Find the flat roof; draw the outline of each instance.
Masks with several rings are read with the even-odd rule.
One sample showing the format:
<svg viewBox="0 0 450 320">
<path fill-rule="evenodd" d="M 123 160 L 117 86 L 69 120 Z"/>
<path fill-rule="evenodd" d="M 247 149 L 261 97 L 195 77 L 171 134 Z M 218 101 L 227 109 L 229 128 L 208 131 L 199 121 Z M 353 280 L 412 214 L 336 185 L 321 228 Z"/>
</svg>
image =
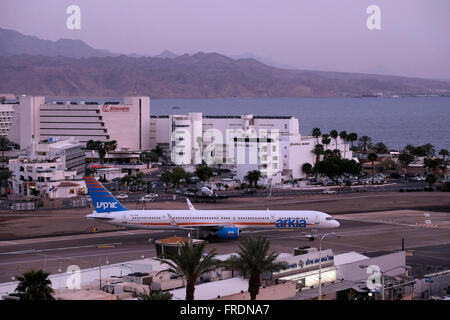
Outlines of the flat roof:
<svg viewBox="0 0 450 320">
<path fill-rule="evenodd" d="M 195 239 L 191 239 L 183 237 L 174 236 L 166 238 L 157 240 L 156 239 L 155 243 L 160 244 L 175 244 L 184 243 L 190 240 L 192 240 L 194 244 L 205 242 L 203 240 Z"/>
<path fill-rule="evenodd" d="M 363 255 L 353 251 L 354 252 L 349 252 L 341 254 L 335 255 L 334 258 L 334 265 L 341 265 L 355 262 L 365 260 L 370 258 L 368 257 Z"/>
<path fill-rule="evenodd" d="M 195 291 L 194 296 L 195 300 L 208 300 L 217 298 L 218 296 L 222 297 L 247 291 L 248 289 L 248 281 L 249 280 L 237 277 L 221 280 L 200 284 L 195 286 Z M 172 300 L 185 300 L 186 294 L 186 288 L 181 288 L 170 291 L 173 295 Z"/>
<path fill-rule="evenodd" d="M 241 116 L 231 115 L 204 115 L 201 117 L 205 118 L 212 119 L 241 119 Z M 253 119 L 289 119 L 294 118 L 293 116 L 253 116 Z M 169 115 L 152 115 L 149 117 L 154 118 L 169 118 Z"/>
</svg>

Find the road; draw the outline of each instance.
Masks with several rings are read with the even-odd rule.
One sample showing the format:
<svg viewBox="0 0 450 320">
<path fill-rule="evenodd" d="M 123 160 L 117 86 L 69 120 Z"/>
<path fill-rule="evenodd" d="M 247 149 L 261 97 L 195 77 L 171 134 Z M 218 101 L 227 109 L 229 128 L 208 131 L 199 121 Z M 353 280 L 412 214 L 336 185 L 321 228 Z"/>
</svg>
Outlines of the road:
<svg viewBox="0 0 450 320">
<path fill-rule="evenodd" d="M 148 238 L 159 239 L 174 235 L 185 236 L 187 232 L 128 230 L 110 232 L 93 234 L 5 241 L 0 241 L 0 282 L 10 281 L 15 277 L 32 268 L 37 269 L 41 268 L 51 273 L 58 273 L 58 269 L 65 271 L 69 265 L 77 265 L 82 269 L 104 265 L 107 261 L 112 264 L 156 256 L 156 250 Z M 340 219 L 341 227 L 336 230 L 342 237 L 338 239 L 324 239 L 323 248 L 332 248 L 335 254 L 351 251 L 355 251 L 365 254 L 375 254 L 395 251 L 401 249 L 402 238 L 405 239 L 408 251 L 414 248 L 417 251 L 411 251 L 417 265 L 431 265 L 433 270 L 441 268 L 450 268 L 450 229 L 442 228 L 428 228 L 412 225 L 401 225 L 394 223 L 385 223 Z M 303 234 L 293 231 L 255 231 L 241 234 L 240 237 L 257 236 L 265 236 L 271 241 L 271 251 L 292 253 L 293 248 L 301 246 L 318 246 L 318 241 L 308 241 Z M 206 250 L 216 249 L 219 254 L 229 253 L 238 251 L 239 240 L 217 240 L 208 244 Z"/>
</svg>

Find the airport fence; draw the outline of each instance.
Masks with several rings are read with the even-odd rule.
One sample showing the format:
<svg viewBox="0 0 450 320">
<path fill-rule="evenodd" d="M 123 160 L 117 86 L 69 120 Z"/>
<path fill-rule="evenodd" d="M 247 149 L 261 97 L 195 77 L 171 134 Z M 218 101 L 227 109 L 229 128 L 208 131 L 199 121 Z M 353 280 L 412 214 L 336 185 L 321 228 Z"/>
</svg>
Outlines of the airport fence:
<svg viewBox="0 0 450 320">
<path fill-rule="evenodd" d="M 88 198 L 84 197 L 79 198 L 61 199 L 42 199 L 16 200 L 10 200 L 8 199 L 0 200 L 0 210 L 25 211 L 44 209 L 64 209 L 79 208 L 90 207 L 91 203 Z"/>
</svg>

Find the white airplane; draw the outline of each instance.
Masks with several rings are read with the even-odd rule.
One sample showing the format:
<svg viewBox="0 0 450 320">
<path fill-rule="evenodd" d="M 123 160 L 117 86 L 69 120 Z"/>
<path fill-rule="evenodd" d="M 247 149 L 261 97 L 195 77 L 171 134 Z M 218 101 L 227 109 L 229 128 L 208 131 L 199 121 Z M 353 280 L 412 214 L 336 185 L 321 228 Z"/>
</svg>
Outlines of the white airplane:
<svg viewBox="0 0 450 320">
<path fill-rule="evenodd" d="M 246 230 L 264 229 L 271 230 L 284 230 L 288 229 L 302 231 L 306 229 L 323 229 L 336 228 L 341 225 L 328 214 L 318 211 L 268 210 L 196 210 L 188 198 L 187 201 L 189 210 L 127 210 L 95 177 L 84 177 L 85 181 L 95 209 L 93 213 L 86 215 L 87 219 L 134 229 L 173 230 L 186 230 L 206 232 L 222 239 L 236 239 L 241 231 Z"/>
</svg>

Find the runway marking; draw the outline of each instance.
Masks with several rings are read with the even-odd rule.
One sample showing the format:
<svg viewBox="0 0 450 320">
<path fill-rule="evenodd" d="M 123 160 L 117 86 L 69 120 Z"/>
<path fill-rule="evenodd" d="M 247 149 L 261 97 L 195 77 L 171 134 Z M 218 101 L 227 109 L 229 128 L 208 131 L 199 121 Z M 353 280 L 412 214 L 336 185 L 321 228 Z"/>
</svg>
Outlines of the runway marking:
<svg viewBox="0 0 450 320">
<path fill-rule="evenodd" d="M 57 251 L 66 250 L 77 249 L 94 247 L 105 246 L 110 246 L 115 247 L 116 245 L 120 245 L 123 243 L 112 243 L 108 244 L 100 244 L 81 246 L 67 247 L 59 248 L 39 249 L 33 249 L 18 251 L 0 253 L 0 255 L 4 255 L 23 254 L 35 254 L 44 252 Z"/>
<path fill-rule="evenodd" d="M 101 245 L 97 246 L 97 248 L 115 248 L 115 246 L 113 245 Z"/>
<path fill-rule="evenodd" d="M 74 260 L 79 258 L 92 257 L 97 257 L 99 256 L 98 252 L 97 254 L 86 255 L 67 257 L 68 258 L 63 257 L 53 258 L 34 260 L 22 261 L 8 262 L 4 263 L 0 263 L 0 265 L 21 264 L 28 263 L 41 262 L 45 260 L 48 262 L 48 261 L 59 260 L 69 259 Z M 145 252 L 156 251 L 156 249 L 144 249 L 140 250 L 128 251 L 115 252 L 107 253 L 108 257 L 115 255 L 119 255 L 123 254 L 141 252 Z M 104 255 L 106 254 L 101 254 Z"/>
<path fill-rule="evenodd" d="M 341 220 L 349 221 L 364 222 L 368 223 L 385 224 L 394 225 L 410 227 L 423 228 L 431 228 L 444 229 L 448 229 L 444 226 L 439 226 L 435 224 L 431 224 L 421 223 L 416 222 L 416 224 L 397 223 L 390 220 L 384 220 L 380 219 L 376 220 L 366 220 L 351 218 L 337 218 L 337 216 L 335 216 L 336 219 Z"/>
<path fill-rule="evenodd" d="M 8 245 L 13 244 L 14 245 L 18 243 L 7 241 L 0 241 L 0 245 Z"/>
</svg>

